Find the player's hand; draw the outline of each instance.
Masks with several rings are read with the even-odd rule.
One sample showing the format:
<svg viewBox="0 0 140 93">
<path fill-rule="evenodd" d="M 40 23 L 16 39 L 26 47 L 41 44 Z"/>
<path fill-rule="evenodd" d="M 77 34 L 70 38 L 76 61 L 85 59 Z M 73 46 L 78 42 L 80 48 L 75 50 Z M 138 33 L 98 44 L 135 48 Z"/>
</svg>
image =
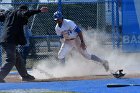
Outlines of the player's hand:
<svg viewBox="0 0 140 93">
<path fill-rule="evenodd" d="M 48 8 L 47 7 L 43 7 L 39 10 L 41 10 L 41 12 L 48 12 Z"/>
<path fill-rule="evenodd" d="M 65 39 L 63 38 L 59 40 L 61 41 L 59 42 L 64 43 L 65 41 Z"/>
<path fill-rule="evenodd" d="M 86 46 L 84 42 L 81 42 L 81 46 L 80 47 L 84 50 L 85 50 L 87 46 Z"/>
</svg>

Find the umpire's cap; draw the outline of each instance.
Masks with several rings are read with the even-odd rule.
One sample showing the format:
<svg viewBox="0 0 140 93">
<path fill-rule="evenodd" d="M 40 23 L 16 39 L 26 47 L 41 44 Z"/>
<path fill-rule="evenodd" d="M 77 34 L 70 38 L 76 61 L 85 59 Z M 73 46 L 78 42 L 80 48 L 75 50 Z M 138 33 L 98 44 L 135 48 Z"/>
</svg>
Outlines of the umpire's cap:
<svg viewBox="0 0 140 93">
<path fill-rule="evenodd" d="M 63 19 L 63 16 L 61 12 L 57 11 L 56 11 L 53 16 L 54 20 Z"/>
<path fill-rule="evenodd" d="M 28 10 L 28 7 L 25 5 L 21 5 L 20 4 L 19 9 Z"/>
</svg>

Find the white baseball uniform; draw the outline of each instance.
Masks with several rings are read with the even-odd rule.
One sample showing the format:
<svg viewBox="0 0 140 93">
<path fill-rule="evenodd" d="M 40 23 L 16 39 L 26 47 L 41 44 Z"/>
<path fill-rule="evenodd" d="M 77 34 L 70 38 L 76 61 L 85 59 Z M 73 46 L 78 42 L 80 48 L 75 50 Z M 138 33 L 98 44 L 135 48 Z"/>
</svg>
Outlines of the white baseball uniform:
<svg viewBox="0 0 140 93">
<path fill-rule="evenodd" d="M 92 60 L 102 63 L 104 67 L 106 70 L 107 71 L 109 70 L 109 66 L 107 61 L 105 60 L 100 59 L 100 58 L 95 55 L 90 55 L 85 48 L 85 51 L 84 49 L 80 47 L 81 43 L 81 41 L 78 35 L 79 31 L 80 33 L 81 31 L 77 26 L 73 21 L 67 19 L 63 19 L 63 21 L 61 27 L 59 27 L 58 23 L 55 28 L 56 34 L 62 38 L 64 39 L 64 43 L 63 41 L 60 49 L 58 53 L 58 57 L 63 65 L 65 62 L 65 58 L 68 53 L 73 49 L 71 48 L 76 48 L 81 55 L 84 55 L 82 56 L 89 60 Z M 76 29 L 78 28 L 78 30 Z"/>
<path fill-rule="evenodd" d="M 61 59 L 65 58 L 65 56 L 73 49 L 71 48 L 76 48 L 79 52 L 81 54 L 86 58 L 90 60 L 91 59 L 91 55 L 90 54 L 89 55 L 87 51 L 82 49 L 80 46 L 81 42 L 78 36 L 78 33 L 74 30 L 78 27 L 77 26 L 73 21 L 67 19 L 63 19 L 63 22 L 61 27 L 58 26 L 58 24 L 56 25 L 55 30 L 57 35 L 59 36 L 63 36 L 64 40 L 64 43 L 63 41 L 60 49 L 58 53 L 58 58 Z"/>
</svg>

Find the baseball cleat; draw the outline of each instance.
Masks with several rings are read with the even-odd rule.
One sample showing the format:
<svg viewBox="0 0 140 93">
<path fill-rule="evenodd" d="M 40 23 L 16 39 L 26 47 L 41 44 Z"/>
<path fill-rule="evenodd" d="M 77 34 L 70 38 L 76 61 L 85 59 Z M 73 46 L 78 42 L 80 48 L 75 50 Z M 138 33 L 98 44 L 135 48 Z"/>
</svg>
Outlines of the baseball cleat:
<svg viewBox="0 0 140 93">
<path fill-rule="evenodd" d="M 104 67 L 107 73 L 108 70 L 109 72 L 109 65 L 108 61 L 105 60 L 102 64 Z"/>
<path fill-rule="evenodd" d="M 27 75 L 22 77 L 22 81 L 30 81 L 35 80 L 35 77 L 31 75 L 27 74 Z"/>
</svg>

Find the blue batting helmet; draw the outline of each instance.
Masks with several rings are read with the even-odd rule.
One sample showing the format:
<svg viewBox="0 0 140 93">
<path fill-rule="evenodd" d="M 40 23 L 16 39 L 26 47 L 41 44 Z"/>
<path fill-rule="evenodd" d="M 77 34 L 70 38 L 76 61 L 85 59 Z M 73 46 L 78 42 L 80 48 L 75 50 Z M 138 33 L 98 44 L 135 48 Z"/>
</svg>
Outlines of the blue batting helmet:
<svg viewBox="0 0 140 93">
<path fill-rule="evenodd" d="M 54 20 L 61 19 L 63 18 L 63 16 L 61 12 L 57 11 L 56 11 L 53 16 Z"/>
</svg>

